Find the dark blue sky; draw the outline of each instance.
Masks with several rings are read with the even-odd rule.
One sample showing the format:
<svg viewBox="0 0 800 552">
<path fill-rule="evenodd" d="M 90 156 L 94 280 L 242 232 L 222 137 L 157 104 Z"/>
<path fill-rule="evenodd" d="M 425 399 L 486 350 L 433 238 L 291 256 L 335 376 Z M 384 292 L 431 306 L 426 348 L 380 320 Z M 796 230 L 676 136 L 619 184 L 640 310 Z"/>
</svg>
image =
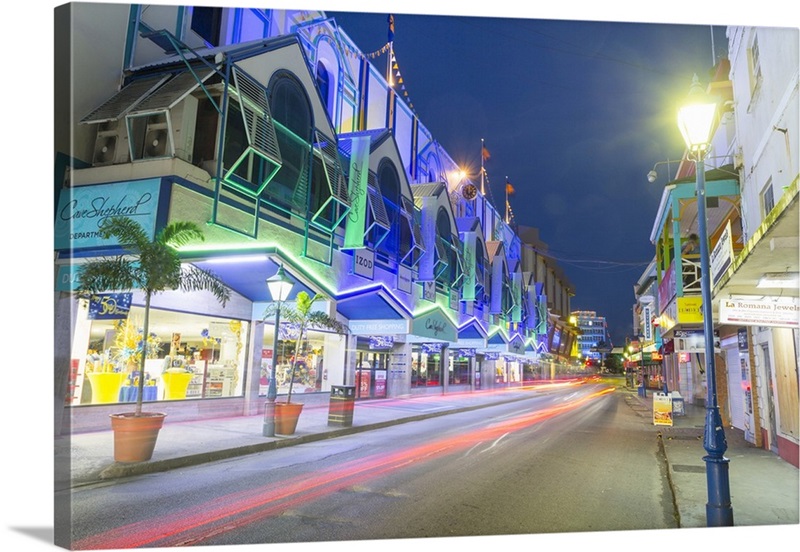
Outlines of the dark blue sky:
<svg viewBox="0 0 800 552">
<path fill-rule="evenodd" d="M 712 25 L 604 22 L 476 17 L 457 15 L 414 15 L 395 13 L 394 51 L 408 98 L 421 120 L 455 160 L 479 169 L 480 140 L 484 138 L 492 158 L 485 164 L 495 204 L 503 213 L 505 177 L 516 188 L 510 204 L 518 224 L 540 228 L 540 236 L 576 288 L 572 310 L 593 310 L 607 317 L 614 345 L 621 345 L 632 330 L 633 285 L 655 253 L 649 238 L 666 175 L 666 166 L 659 166 L 664 177 L 651 184 L 645 177 L 657 161 L 680 158 L 684 147 L 675 122 L 676 105 L 687 95 L 694 72 L 706 83 L 714 59 L 728 52 L 724 26 L 713 26 L 714 55 L 712 52 Z M 328 12 L 365 53 L 379 50 L 387 41 L 387 13 Z M 385 55 L 373 60 L 378 67 L 386 66 Z"/>
</svg>

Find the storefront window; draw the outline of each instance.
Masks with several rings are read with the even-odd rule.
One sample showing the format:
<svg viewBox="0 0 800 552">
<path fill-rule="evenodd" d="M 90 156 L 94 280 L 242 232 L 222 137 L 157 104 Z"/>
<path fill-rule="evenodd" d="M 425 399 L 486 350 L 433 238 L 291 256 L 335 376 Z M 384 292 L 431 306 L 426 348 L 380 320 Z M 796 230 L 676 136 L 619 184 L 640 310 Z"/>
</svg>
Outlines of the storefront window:
<svg viewBox="0 0 800 552">
<path fill-rule="evenodd" d="M 323 391 L 329 376 L 324 362 L 326 358 L 331 359 L 339 356 L 343 341 L 339 334 L 312 330 L 308 330 L 300 344 L 299 353 L 297 350 L 297 335 L 290 324 L 281 324 L 276 361 L 276 385 L 278 394 L 288 394 L 292 370 L 292 361 L 295 360 L 294 377 L 292 393 L 310 393 Z M 265 326 L 259 387 L 259 396 L 266 396 L 268 390 L 269 378 L 272 366 L 274 338 L 274 325 Z"/>
<path fill-rule="evenodd" d="M 423 387 L 438 386 L 442 385 L 441 374 L 441 352 L 432 352 L 439 349 L 438 344 L 419 344 L 412 347 L 412 364 L 411 387 Z"/>
<path fill-rule="evenodd" d="M 508 381 L 507 368 L 505 358 L 501 357 L 493 361 L 495 376 L 495 383 L 505 383 Z"/>
<path fill-rule="evenodd" d="M 472 356 L 461 356 L 456 352 L 451 355 L 451 360 L 449 372 L 449 384 L 470 384 L 470 369 Z"/>
<path fill-rule="evenodd" d="M 239 396 L 243 393 L 245 352 L 249 323 L 237 320 L 151 309 L 145 371 L 144 401 L 176 400 Z M 113 320 L 92 319 L 78 315 L 73 345 L 72 368 L 66 403 L 74 405 L 135 402 L 138 397 L 138 385 L 143 344 L 143 330 L 144 308 L 133 306 L 126 318 Z"/>
<path fill-rule="evenodd" d="M 356 398 L 360 399 L 377 398 L 385 398 L 387 394 L 387 382 L 390 353 L 373 351 L 358 350 L 356 361 Z"/>
</svg>

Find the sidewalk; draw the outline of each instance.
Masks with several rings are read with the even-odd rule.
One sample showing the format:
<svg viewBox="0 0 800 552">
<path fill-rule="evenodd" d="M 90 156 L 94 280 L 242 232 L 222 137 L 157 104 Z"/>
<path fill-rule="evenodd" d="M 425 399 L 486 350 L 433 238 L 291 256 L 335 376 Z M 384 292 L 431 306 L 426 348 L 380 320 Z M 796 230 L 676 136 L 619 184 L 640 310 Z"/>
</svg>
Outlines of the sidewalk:
<svg viewBox="0 0 800 552">
<path fill-rule="evenodd" d="M 742 431 L 734 428 L 724 428 L 727 447 L 725 457 L 729 459 L 729 483 L 734 525 L 738 527 L 748 526 L 800 524 L 799 470 L 775 454 L 760 448 L 745 440 Z M 679 513 L 681 528 L 706 527 L 706 504 L 708 500 L 708 490 L 704 457 L 703 438 L 706 413 L 706 408 L 686 404 L 685 415 L 673 416 L 673 426 L 652 426 L 661 441 L 668 466 L 670 481 Z M 639 397 L 635 389 L 617 388 L 627 394 L 626 401 L 647 423 L 653 424 L 653 392 L 649 389 L 645 398 Z"/>
<path fill-rule="evenodd" d="M 517 389 L 500 390 L 447 395 L 434 395 L 360 402 L 356 406 L 351 427 L 328 426 L 328 405 L 306 406 L 299 420 L 296 432 L 290 436 L 262 437 L 263 416 L 245 416 L 199 421 L 166 423 L 160 432 L 153 456 L 149 463 L 123 464 L 113 462 L 113 436 L 111 431 L 86 433 L 56 440 L 56 464 L 71 467 L 71 473 L 57 474 L 56 488 L 70 488 L 133 475 L 156 472 L 365 431 L 426 418 L 520 400 L 530 396 L 530 392 Z M 772 453 L 756 447 L 743 439 L 742 432 L 735 429 L 725 429 L 728 447 L 730 490 L 735 526 L 799 524 L 798 469 Z M 707 494 L 703 442 L 704 408 L 685 405 L 686 416 L 674 416 L 673 427 L 652 425 L 652 392 L 648 391 L 646 397 L 639 397 L 635 390 L 617 387 L 617 392 L 625 394 L 624 400 L 653 432 L 653 437 L 662 443 L 682 527 L 705 527 Z"/>
</svg>

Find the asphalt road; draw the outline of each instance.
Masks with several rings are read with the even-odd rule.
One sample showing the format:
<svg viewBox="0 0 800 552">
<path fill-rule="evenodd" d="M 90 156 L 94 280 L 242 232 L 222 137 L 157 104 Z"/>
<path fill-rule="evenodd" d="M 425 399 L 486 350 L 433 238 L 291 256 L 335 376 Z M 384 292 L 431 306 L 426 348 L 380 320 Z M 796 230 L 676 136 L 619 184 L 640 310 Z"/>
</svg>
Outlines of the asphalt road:
<svg viewBox="0 0 800 552">
<path fill-rule="evenodd" d="M 618 393 L 601 393 L 605 386 L 597 384 L 538 394 L 531 399 L 218 462 L 84 488 L 72 493 L 75 549 L 339 541 L 433 537 L 507 535 L 673 528 L 677 526 L 663 461 L 655 439 Z"/>
</svg>

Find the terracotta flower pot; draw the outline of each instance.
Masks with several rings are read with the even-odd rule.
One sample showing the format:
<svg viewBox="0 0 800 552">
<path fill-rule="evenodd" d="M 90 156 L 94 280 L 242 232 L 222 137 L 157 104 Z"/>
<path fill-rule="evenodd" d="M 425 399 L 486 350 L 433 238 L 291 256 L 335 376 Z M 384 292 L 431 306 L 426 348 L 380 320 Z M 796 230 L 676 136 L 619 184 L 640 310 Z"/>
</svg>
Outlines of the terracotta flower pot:
<svg viewBox="0 0 800 552">
<path fill-rule="evenodd" d="M 118 462 L 130 463 L 147 461 L 151 459 L 157 438 L 165 417 L 166 413 L 149 413 L 145 412 L 138 416 L 130 412 L 110 415 L 114 437 L 114 459 Z"/>
<path fill-rule="evenodd" d="M 290 435 L 295 432 L 299 417 L 303 408 L 303 404 L 299 403 L 275 402 L 275 434 Z"/>
</svg>

